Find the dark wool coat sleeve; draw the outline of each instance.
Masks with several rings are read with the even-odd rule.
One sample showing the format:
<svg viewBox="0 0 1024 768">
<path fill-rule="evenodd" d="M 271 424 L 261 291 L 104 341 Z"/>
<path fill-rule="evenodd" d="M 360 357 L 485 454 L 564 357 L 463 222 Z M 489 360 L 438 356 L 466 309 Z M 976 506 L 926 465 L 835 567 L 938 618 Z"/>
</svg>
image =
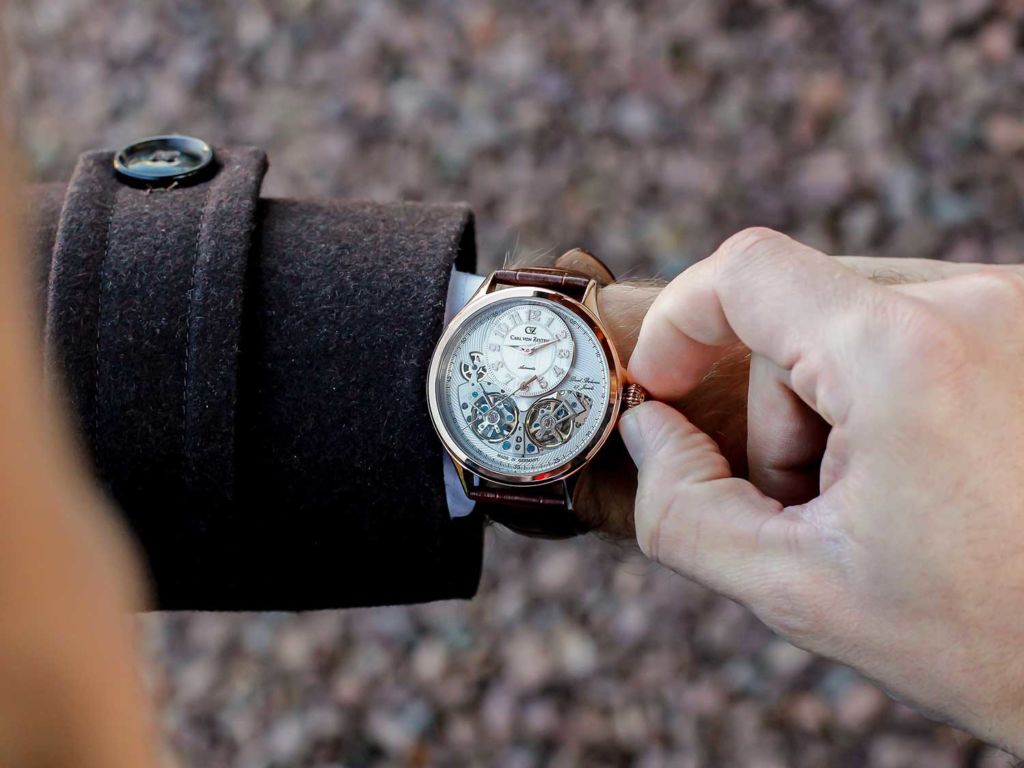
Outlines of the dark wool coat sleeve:
<svg viewBox="0 0 1024 768">
<path fill-rule="evenodd" d="M 482 558 L 482 522 L 477 516 L 451 521 L 445 501 L 441 449 L 426 415 L 425 377 L 432 348 L 440 333 L 451 267 L 475 268 L 473 217 L 465 206 L 259 199 L 258 189 L 266 159 L 256 149 L 217 149 L 222 165 L 214 177 L 190 188 L 148 192 L 123 185 L 109 171 L 109 152 L 83 155 L 70 184 L 40 185 L 33 190 L 34 244 L 48 364 L 59 377 L 97 475 L 134 534 L 148 563 L 159 607 L 168 609 L 293 610 L 402 603 L 473 596 Z"/>
</svg>

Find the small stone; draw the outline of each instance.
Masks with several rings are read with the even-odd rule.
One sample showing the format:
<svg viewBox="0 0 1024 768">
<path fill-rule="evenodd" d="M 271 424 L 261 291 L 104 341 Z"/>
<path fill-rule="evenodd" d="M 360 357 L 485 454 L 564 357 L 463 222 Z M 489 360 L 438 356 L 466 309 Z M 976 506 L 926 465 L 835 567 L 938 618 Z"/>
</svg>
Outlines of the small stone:
<svg viewBox="0 0 1024 768">
<path fill-rule="evenodd" d="M 884 734 L 874 738 L 868 747 L 868 764 L 874 768 L 955 768 L 963 763 L 958 754 L 952 750 L 932 745 L 927 738 L 917 738 L 909 736 Z"/>
<path fill-rule="evenodd" d="M 613 629 L 615 635 L 622 643 L 634 643 L 644 638 L 650 627 L 652 618 L 649 607 L 640 600 L 626 602 L 615 615 Z"/>
<path fill-rule="evenodd" d="M 883 713 L 889 702 L 889 698 L 875 686 L 865 681 L 859 681 L 850 685 L 837 699 L 835 704 L 837 720 L 848 730 L 858 733 L 862 732 Z"/>
<path fill-rule="evenodd" d="M 761 654 L 770 672 L 776 676 L 788 680 L 796 676 L 810 665 L 814 658 L 812 654 L 780 639 L 774 639 Z"/>
<path fill-rule="evenodd" d="M 979 44 L 982 52 L 987 59 L 994 64 L 1003 65 L 1012 61 L 1016 52 L 1017 29 L 1011 22 L 1004 20 L 999 20 L 990 23 L 984 27 L 979 36 Z"/>
<path fill-rule="evenodd" d="M 559 711 L 554 701 L 547 699 L 541 699 L 528 703 L 524 708 L 522 718 L 524 727 L 528 735 L 533 738 L 548 738 L 556 733 L 560 723 Z"/>
<path fill-rule="evenodd" d="M 615 105 L 613 111 L 613 121 L 619 131 L 624 137 L 634 141 L 641 141 L 649 139 L 655 135 L 659 129 L 660 119 L 657 109 L 651 100 L 633 94 L 622 97 Z"/>
<path fill-rule="evenodd" d="M 723 687 L 710 680 L 703 680 L 685 689 L 682 696 L 681 705 L 684 710 L 694 716 L 714 717 L 720 714 L 728 704 L 729 694 Z"/>
<path fill-rule="evenodd" d="M 377 709 L 370 712 L 366 730 L 368 736 L 377 744 L 386 751 L 392 754 L 402 754 L 411 748 L 415 741 L 415 734 L 410 731 L 400 717 L 394 713 Z"/>
<path fill-rule="evenodd" d="M 305 742 L 306 734 L 302 718 L 295 715 L 289 714 L 277 720 L 274 724 L 267 738 L 268 746 L 274 758 L 286 764 L 296 764 Z"/>
<path fill-rule="evenodd" d="M 642 709 L 634 704 L 612 710 L 612 722 L 615 736 L 617 741 L 634 747 L 643 746 L 649 743 L 650 731 L 649 723 Z"/>
<path fill-rule="evenodd" d="M 446 645 L 438 640 L 427 639 L 417 645 L 413 653 L 412 666 L 414 674 L 419 681 L 425 683 L 434 683 L 440 680 L 444 674 L 447 667 L 449 654 Z"/>
<path fill-rule="evenodd" d="M 578 583 L 580 575 L 580 559 L 576 549 L 568 547 L 548 550 L 541 558 L 535 570 L 534 580 L 541 593 L 550 596 L 561 594 L 575 587 Z"/>
<path fill-rule="evenodd" d="M 301 624 L 293 624 L 288 626 L 279 634 L 277 644 L 277 659 L 283 668 L 295 670 L 304 668 L 308 666 L 312 656 L 312 647 L 309 635 Z"/>
<path fill-rule="evenodd" d="M 584 705 L 575 709 L 575 720 L 573 727 L 576 737 L 585 744 L 596 744 L 608 741 L 611 735 L 610 724 L 607 716 L 592 705 Z"/>
<path fill-rule="evenodd" d="M 860 202 L 845 210 L 840 218 L 840 227 L 842 239 L 842 252 L 849 254 L 859 254 L 868 252 L 879 230 L 880 222 L 880 217 L 878 209 L 874 204 L 866 202 Z"/>
<path fill-rule="evenodd" d="M 556 636 L 556 644 L 560 667 L 570 677 L 584 677 L 592 673 L 598 664 L 599 656 L 595 644 L 590 636 L 576 628 L 566 627 L 558 632 Z"/>
<path fill-rule="evenodd" d="M 478 736 L 476 723 L 473 718 L 463 715 L 454 714 L 448 717 L 445 732 L 447 743 L 459 751 L 469 749 L 477 742 Z"/>
<path fill-rule="evenodd" d="M 1024 121 L 1008 114 L 997 114 L 989 118 L 984 127 L 984 136 L 989 147 L 998 154 L 1005 155 L 1013 155 L 1024 149 Z"/>
<path fill-rule="evenodd" d="M 801 730 L 811 733 L 818 733 L 823 730 L 831 718 L 831 710 L 825 701 L 813 693 L 809 692 L 798 692 L 790 697 L 781 707 L 782 714 L 785 721 L 791 723 Z"/>
<path fill-rule="evenodd" d="M 836 150 L 823 150 L 805 158 L 798 166 L 794 191 L 804 205 L 811 209 L 820 209 L 832 207 L 843 199 L 851 187 L 853 176 L 847 157 L 843 152 Z"/>
<path fill-rule="evenodd" d="M 274 31 L 274 23 L 268 12 L 257 3 L 252 3 L 245 12 L 237 15 L 236 32 L 240 45 L 244 48 L 253 48 L 267 41 Z"/>
<path fill-rule="evenodd" d="M 529 630 L 520 630 L 508 639 L 504 652 L 510 682 L 522 689 L 527 690 L 538 687 L 549 680 L 554 665 L 548 645 L 537 632 Z"/>
<path fill-rule="evenodd" d="M 816 72 L 809 79 L 801 91 L 801 104 L 813 119 L 824 119 L 832 116 L 844 102 L 846 95 L 846 88 L 845 81 L 840 73 L 836 71 L 829 72 Z"/>
<path fill-rule="evenodd" d="M 483 724 L 492 738 L 498 741 L 506 741 L 512 737 L 516 713 L 516 700 L 509 689 L 501 685 L 494 685 L 488 691 L 482 703 L 480 713 Z"/>
</svg>

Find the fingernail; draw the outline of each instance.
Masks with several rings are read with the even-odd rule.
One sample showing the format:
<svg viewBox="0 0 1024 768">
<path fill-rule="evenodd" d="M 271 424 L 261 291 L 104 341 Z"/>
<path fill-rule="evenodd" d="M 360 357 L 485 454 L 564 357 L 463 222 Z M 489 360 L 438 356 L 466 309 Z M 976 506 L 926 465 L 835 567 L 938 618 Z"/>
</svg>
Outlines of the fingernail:
<svg viewBox="0 0 1024 768">
<path fill-rule="evenodd" d="M 624 443 L 635 464 L 639 467 L 644 461 L 646 449 L 640 420 L 639 411 L 642 406 L 638 407 L 625 412 L 619 419 L 619 429 Z"/>
</svg>

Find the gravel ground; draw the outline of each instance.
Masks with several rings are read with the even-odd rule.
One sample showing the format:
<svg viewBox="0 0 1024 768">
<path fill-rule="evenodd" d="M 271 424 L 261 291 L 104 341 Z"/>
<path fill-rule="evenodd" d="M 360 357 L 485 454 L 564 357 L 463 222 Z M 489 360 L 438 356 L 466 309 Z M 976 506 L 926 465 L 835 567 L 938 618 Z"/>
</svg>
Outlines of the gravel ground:
<svg viewBox="0 0 1024 768">
<path fill-rule="evenodd" d="M 267 147 L 272 163 L 267 194 L 469 201 L 478 213 L 483 268 L 497 264 L 506 253 L 547 253 L 581 243 L 606 258 L 620 274 L 672 276 L 741 226 L 765 223 L 829 251 L 1018 262 L 1024 249 L 1020 191 L 1024 183 L 1024 58 L 1018 53 L 1024 1 L 899 2 L 720 0 L 665 2 L 438 0 L 423 2 L 35 0 L 8 6 L 4 15 L 12 125 L 39 178 L 65 178 L 79 150 L 170 130 Z M 774 638 L 742 608 L 646 564 L 631 549 L 593 540 L 537 544 L 492 530 L 481 594 L 472 603 L 291 615 L 166 615 L 141 620 L 165 733 L 189 766 L 748 766 L 997 767 L 1011 764 L 1005 755 L 919 718 L 843 667 L 823 662 Z"/>
</svg>

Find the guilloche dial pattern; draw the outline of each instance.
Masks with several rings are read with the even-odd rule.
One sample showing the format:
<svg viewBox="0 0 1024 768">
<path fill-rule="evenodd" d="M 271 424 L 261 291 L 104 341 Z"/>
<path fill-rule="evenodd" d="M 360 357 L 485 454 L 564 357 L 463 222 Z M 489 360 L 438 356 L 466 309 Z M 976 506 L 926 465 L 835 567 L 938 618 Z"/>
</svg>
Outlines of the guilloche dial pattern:
<svg viewBox="0 0 1024 768">
<path fill-rule="evenodd" d="M 493 471 L 516 475 L 535 475 L 557 468 L 581 454 L 602 427 L 610 393 L 609 363 L 595 334 L 579 316 L 557 303 L 539 298 L 514 298 L 486 306 L 463 322 L 461 331 L 448 344 L 440 370 L 441 414 L 451 435 L 473 461 Z"/>
<path fill-rule="evenodd" d="M 565 321 L 551 308 L 538 305 L 517 305 L 500 314 L 490 323 L 485 356 L 492 379 L 508 392 L 514 391 L 521 396 L 536 396 L 551 391 L 565 378 L 571 365 L 574 351 L 574 342 Z"/>
</svg>

